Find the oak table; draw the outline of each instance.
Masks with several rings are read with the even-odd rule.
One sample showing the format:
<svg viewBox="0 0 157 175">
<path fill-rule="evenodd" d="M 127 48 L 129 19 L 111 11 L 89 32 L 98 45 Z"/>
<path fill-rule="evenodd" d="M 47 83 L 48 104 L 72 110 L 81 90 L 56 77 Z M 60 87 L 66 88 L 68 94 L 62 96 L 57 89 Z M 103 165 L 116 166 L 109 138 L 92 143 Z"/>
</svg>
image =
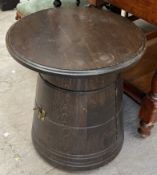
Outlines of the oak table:
<svg viewBox="0 0 157 175">
<path fill-rule="evenodd" d="M 35 13 L 22 19 L 16 23 L 9 29 L 6 39 L 8 49 L 13 58 L 21 64 L 33 70 L 39 72 L 34 111 L 34 118 L 32 130 L 32 136 L 34 144 L 39 153 L 54 166 L 69 170 L 86 170 L 95 168 L 104 165 L 113 159 L 119 152 L 122 146 L 123 140 L 122 101 L 122 97 L 123 91 L 122 86 L 121 71 L 139 60 L 144 52 L 145 48 L 145 38 L 143 33 L 133 24 L 129 21 L 109 12 L 103 12 L 97 9 L 83 8 L 77 8 L 67 9 L 61 8 L 59 9 L 50 9 Z"/>
</svg>

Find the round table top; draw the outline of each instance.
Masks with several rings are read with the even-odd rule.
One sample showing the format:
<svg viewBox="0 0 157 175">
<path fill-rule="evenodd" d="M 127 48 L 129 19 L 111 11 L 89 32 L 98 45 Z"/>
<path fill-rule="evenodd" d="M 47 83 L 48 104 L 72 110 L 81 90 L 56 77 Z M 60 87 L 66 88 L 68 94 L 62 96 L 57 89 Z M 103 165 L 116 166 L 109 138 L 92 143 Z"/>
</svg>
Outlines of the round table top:
<svg viewBox="0 0 157 175">
<path fill-rule="evenodd" d="M 99 10 L 95 8 L 59 8 L 55 9 L 49 9 L 38 12 L 24 18 L 14 24 L 8 31 L 6 39 L 8 49 L 11 55 L 19 62 L 25 66 L 36 71 L 41 72 L 78 76 L 85 75 L 96 75 L 116 71 L 124 68 L 139 60 L 145 49 L 145 38 L 143 33 L 130 21 L 110 12 Z"/>
</svg>

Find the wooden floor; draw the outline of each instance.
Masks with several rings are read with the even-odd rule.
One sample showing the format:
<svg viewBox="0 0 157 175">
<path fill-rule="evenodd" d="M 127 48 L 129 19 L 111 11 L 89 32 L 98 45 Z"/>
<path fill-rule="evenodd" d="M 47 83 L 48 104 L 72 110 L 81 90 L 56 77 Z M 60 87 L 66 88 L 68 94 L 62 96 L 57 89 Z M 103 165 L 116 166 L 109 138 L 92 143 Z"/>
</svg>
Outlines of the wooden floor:
<svg viewBox="0 0 157 175">
<path fill-rule="evenodd" d="M 125 80 L 132 84 L 140 90 L 146 93 L 150 90 L 151 81 L 153 74 L 157 67 L 157 38 L 154 39 L 149 41 L 147 41 L 147 48 L 146 52 L 142 58 L 136 65 L 125 71 L 123 75 L 124 79 Z"/>
</svg>

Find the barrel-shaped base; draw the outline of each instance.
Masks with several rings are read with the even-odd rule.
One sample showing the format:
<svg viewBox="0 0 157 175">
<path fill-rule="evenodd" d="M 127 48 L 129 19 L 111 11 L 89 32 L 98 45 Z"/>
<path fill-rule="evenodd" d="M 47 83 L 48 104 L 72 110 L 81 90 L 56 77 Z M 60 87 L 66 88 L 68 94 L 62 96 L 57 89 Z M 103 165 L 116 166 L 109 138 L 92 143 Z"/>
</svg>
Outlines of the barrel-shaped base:
<svg viewBox="0 0 157 175">
<path fill-rule="evenodd" d="M 106 75 L 94 77 L 78 78 L 68 77 L 56 77 L 40 75 L 38 79 L 36 99 L 33 125 L 32 130 L 32 136 L 35 147 L 40 154 L 54 166 L 60 168 L 68 170 L 87 170 L 99 167 L 111 161 L 118 154 L 121 149 L 123 141 L 122 106 L 122 83 L 119 75 L 113 75 Z"/>
</svg>

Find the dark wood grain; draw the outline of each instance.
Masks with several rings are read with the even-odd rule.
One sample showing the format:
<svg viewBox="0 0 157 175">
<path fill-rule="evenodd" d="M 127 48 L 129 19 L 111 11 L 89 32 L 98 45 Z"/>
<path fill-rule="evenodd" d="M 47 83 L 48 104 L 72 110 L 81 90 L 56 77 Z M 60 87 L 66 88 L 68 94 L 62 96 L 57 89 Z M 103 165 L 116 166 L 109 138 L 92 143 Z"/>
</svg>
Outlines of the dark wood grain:
<svg viewBox="0 0 157 175">
<path fill-rule="evenodd" d="M 21 19 L 21 20 L 12 26 L 8 32 L 6 40 L 8 49 L 12 56 L 21 64 L 40 73 L 37 85 L 32 132 L 32 136 L 34 144 L 39 153 L 55 167 L 71 170 L 87 170 L 99 167 L 109 162 L 116 157 L 122 148 L 124 131 L 123 132 L 122 109 L 122 96 L 123 92 L 121 72 L 123 69 L 137 62 L 145 51 L 145 38 L 143 33 L 133 24 L 129 21 L 109 12 L 103 12 L 99 10 L 87 8 L 87 9 L 76 8 L 72 9 L 51 9 L 42 11 Z"/>
<path fill-rule="evenodd" d="M 71 83 L 71 78 L 69 77 L 65 79 L 61 76 L 52 77 L 41 74 L 38 79 L 35 107 L 36 108 L 40 106 L 46 113 L 44 121 L 40 120 L 39 115 L 37 110 L 35 111 L 34 116 L 33 128 L 32 131 L 34 144 L 40 154 L 54 166 L 69 170 L 89 170 L 104 165 L 113 159 L 119 152 L 122 146 L 123 140 L 122 104 L 122 82 L 119 74 L 107 75 L 92 77 L 93 81 L 91 83 L 91 77 L 78 77 Z M 103 79 L 101 78 L 109 80 L 106 82 L 101 80 Z M 77 86 L 77 90 L 72 89 Z"/>
<path fill-rule="evenodd" d="M 147 41 L 147 49 L 141 60 L 136 65 L 124 72 L 123 76 L 124 80 L 128 81 L 129 82 L 140 90 L 144 92 L 142 93 L 146 93 L 145 94 L 149 92 L 151 87 L 151 80 L 153 76 L 153 72 L 156 70 L 157 66 L 156 55 L 157 57 L 157 39 L 153 39 L 155 40 Z"/>
<path fill-rule="evenodd" d="M 144 37 L 140 30 L 127 20 L 109 12 L 103 12 L 99 10 L 90 8 L 86 9 L 82 8 L 75 8 L 73 9 L 53 9 L 42 11 L 24 18 L 13 25 L 8 33 L 7 38 L 8 48 L 11 54 L 16 60 L 25 65 L 36 70 L 50 73 L 80 75 L 86 75 L 101 74 L 107 72 L 112 72 L 112 70 L 118 70 L 128 66 L 134 62 L 138 61 L 144 50 Z M 108 33 L 108 35 L 102 35 L 102 33 Z"/>
</svg>

